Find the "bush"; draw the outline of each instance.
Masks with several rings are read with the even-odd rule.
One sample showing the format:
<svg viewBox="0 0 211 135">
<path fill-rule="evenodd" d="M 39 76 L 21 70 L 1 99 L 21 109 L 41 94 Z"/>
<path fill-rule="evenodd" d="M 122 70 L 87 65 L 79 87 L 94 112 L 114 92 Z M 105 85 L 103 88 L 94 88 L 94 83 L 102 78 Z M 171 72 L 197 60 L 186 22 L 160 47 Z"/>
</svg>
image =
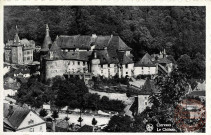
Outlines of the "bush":
<svg viewBox="0 0 211 135">
<path fill-rule="evenodd" d="M 41 109 L 43 110 L 40 110 L 39 115 L 42 117 L 44 117 L 48 115 L 47 111 L 45 109 Z"/>
</svg>

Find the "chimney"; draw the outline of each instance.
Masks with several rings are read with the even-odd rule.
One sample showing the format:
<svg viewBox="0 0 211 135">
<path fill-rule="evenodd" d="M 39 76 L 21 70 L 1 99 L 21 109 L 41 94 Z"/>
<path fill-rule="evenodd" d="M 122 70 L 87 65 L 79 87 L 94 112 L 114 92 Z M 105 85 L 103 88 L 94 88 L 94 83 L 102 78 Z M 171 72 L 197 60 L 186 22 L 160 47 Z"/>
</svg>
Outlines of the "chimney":
<svg viewBox="0 0 211 135">
<path fill-rule="evenodd" d="M 92 34 L 92 38 L 95 38 L 93 39 L 97 38 L 97 35 L 96 34 Z"/>
<path fill-rule="evenodd" d="M 94 59 L 97 59 L 97 54 L 98 53 L 94 52 Z"/>
<path fill-rule="evenodd" d="M 163 52 L 163 57 L 166 57 L 166 53 L 165 48 Z"/>
</svg>

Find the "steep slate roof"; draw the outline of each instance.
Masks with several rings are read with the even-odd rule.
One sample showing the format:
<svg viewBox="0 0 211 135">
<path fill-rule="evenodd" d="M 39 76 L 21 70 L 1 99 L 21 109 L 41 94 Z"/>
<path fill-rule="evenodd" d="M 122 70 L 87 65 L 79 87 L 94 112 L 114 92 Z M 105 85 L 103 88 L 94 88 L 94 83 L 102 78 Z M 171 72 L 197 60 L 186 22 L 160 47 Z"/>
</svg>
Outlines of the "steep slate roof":
<svg viewBox="0 0 211 135">
<path fill-rule="evenodd" d="M 49 45 L 53 43 L 52 42 L 51 38 L 49 34 L 49 29 L 47 24 L 46 26 L 46 33 L 43 43 L 42 47 L 41 45 L 41 50 L 39 51 L 48 51 L 49 49 Z"/>
<path fill-rule="evenodd" d="M 158 59 L 158 63 L 164 63 L 166 64 L 173 63 L 165 57 L 161 59 Z"/>
<path fill-rule="evenodd" d="M 9 106 L 11 105 L 4 103 L 4 120 L 8 125 L 8 123 L 13 127 L 11 128 L 17 129 L 28 114 L 31 111 L 27 108 L 19 107 L 20 106 L 13 105 L 13 111 L 10 115 L 9 112 Z"/>
<path fill-rule="evenodd" d="M 15 46 L 16 44 L 16 46 L 20 45 L 20 37 L 19 39 L 18 33 L 16 33 L 14 38 L 14 42 L 13 42 Z"/>
<path fill-rule="evenodd" d="M 154 67 L 157 65 L 153 64 L 152 60 L 151 62 L 151 57 L 147 52 L 142 58 L 141 60 L 134 64 L 136 65 L 133 66 L 138 67 Z"/>
<path fill-rule="evenodd" d="M 91 41 L 91 36 L 83 36 L 77 35 L 71 36 L 61 35 L 57 40 L 57 44 L 61 47 L 59 48 L 72 49 L 78 48 L 83 49 L 90 49 Z"/>
<path fill-rule="evenodd" d="M 108 46 L 108 49 L 122 51 L 128 51 L 133 50 L 125 44 L 119 36 L 112 36 Z"/>
<path fill-rule="evenodd" d="M 78 52 L 63 52 L 63 56 L 62 54 L 63 58 L 63 59 L 67 59 L 70 60 L 68 59 L 74 60 L 85 61 L 89 61 L 89 59 L 91 56 L 92 52 L 85 51 L 82 51 Z"/>
<path fill-rule="evenodd" d="M 125 52 L 118 52 L 118 54 L 117 52 L 120 64 L 128 64 L 133 63 L 133 61 L 130 57 L 126 56 Z"/>
<path fill-rule="evenodd" d="M 133 60 L 131 59 L 132 55 L 128 56 L 122 54 L 122 59 L 118 53 L 118 51 L 124 51 L 131 50 L 121 39 L 119 36 L 96 36 L 95 38 L 91 36 L 76 35 L 70 36 L 62 35 L 58 37 L 57 38 L 54 43 L 50 49 L 51 52 L 53 52 L 53 56 L 56 58 L 50 59 L 50 51 L 49 53 L 45 58 L 48 60 L 66 59 L 79 60 L 84 61 L 88 61 L 91 56 L 92 56 L 92 52 L 86 51 L 65 52 L 64 50 L 62 53 L 61 49 L 77 49 L 75 48 L 84 49 L 91 49 L 91 45 L 95 45 L 94 51 L 95 50 L 97 50 L 97 58 L 99 58 L 101 64 L 118 64 L 121 58 L 121 63 L 124 64 L 133 63 Z"/>
<path fill-rule="evenodd" d="M 103 47 L 108 47 L 108 44 L 110 40 L 111 36 L 97 36 L 97 37 L 94 43 L 96 45 L 95 48 L 96 50 L 100 50 L 105 48 Z"/>
</svg>

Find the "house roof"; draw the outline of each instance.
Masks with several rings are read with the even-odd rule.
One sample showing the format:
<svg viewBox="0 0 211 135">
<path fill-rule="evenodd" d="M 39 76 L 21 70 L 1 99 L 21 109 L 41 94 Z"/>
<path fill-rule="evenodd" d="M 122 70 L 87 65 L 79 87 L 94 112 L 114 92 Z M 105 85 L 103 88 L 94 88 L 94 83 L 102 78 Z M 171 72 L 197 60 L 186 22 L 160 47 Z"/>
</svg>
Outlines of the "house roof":
<svg viewBox="0 0 211 135">
<path fill-rule="evenodd" d="M 92 132 L 93 130 L 93 126 L 85 125 L 83 126 L 76 131 L 80 132 Z"/>
<path fill-rule="evenodd" d="M 133 50 L 131 48 L 127 46 L 119 36 L 111 36 L 110 43 L 109 41 L 108 49 L 122 51 L 128 51 Z"/>
<path fill-rule="evenodd" d="M 96 50 L 101 50 L 105 48 L 106 47 L 110 50 L 117 50 L 121 51 L 132 50 L 131 48 L 127 46 L 119 36 L 97 36 L 94 40 L 92 36 L 86 35 L 75 35 L 71 36 L 61 35 L 57 40 L 58 45 L 62 48 L 69 49 L 79 48 L 80 49 L 91 49 L 92 44 L 93 45 L 97 45 L 95 47 Z"/>
<path fill-rule="evenodd" d="M 189 96 L 205 96 L 205 91 L 193 91 L 189 94 L 187 95 Z"/>
<path fill-rule="evenodd" d="M 51 47 L 49 52 L 45 59 L 50 60 L 66 59 L 70 60 L 71 59 L 73 60 L 88 61 L 90 57 L 94 56 L 93 55 L 91 51 L 71 51 L 65 52 L 67 51 L 61 51 L 61 49 L 77 49 L 75 48 L 84 49 L 91 49 L 91 46 L 95 45 L 94 50 L 96 50 L 98 60 L 99 59 L 100 59 L 100 63 L 103 64 L 116 64 L 120 62 L 120 60 L 122 64 L 126 64 L 133 63 L 132 56 L 133 55 L 127 56 L 126 55 L 124 51 L 131 50 L 131 48 L 126 45 L 119 36 L 98 36 L 92 37 L 94 36 L 80 35 L 76 35 L 70 36 L 62 35 L 58 37 L 57 37 L 55 41 Z M 54 57 L 50 58 L 50 50 Z M 121 51 L 122 55 L 117 53 Z"/>
<path fill-rule="evenodd" d="M 128 64 L 133 63 L 133 60 L 128 56 L 127 56 L 125 52 L 118 52 L 118 54 L 117 52 L 120 64 Z"/>
<path fill-rule="evenodd" d="M 43 43 L 41 47 L 41 50 L 39 51 L 48 51 L 49 49 L 49 45 L 53 43 L 52 42 L 51 38 L 49 34 L 49 29 L 47 24 L 46 27 L 46 33 Z"/>
<path fill-rule="evenodd" d="M 136 67 L 155 67 L 156 65 L 151 61 L 151 57 L 147 52 L 142 58 L 142 59 L 133 65 Z"/>
<path fill-rule="evenodd" d="M 161 59 L 158 59 L 158 63 L 164 63 L 166 64 L 173 63 L 165 57 Z"/>
<path fill-rule="evenodd" d="M 26 74 L 30 73 L 30 70 L 26 67 L 22 66 L 20 67 L 14 71 L 14 74 L 20 74 L 18 73 Z"/>
<path fill-rule="evenodd" d="M 13 127 L 11 128 L 17 129 L 28 114 L 31 111 L 27 108 L 25 108 L 15 105 L 10 105 L 6 103 L 4 103 L 4 121 L 5 121 L 11 125 Z M 13 108 L 11 112 L 11 114 L 9 110 L 10 106 L 14 107 Z"/>
</svg>

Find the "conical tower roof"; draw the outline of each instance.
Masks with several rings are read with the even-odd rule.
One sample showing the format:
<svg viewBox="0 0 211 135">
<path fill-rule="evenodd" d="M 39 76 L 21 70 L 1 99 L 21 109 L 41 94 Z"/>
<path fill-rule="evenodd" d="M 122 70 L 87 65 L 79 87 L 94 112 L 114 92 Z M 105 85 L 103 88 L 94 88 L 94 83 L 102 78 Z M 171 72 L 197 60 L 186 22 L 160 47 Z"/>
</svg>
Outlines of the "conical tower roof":
<svg viewBox="0 0 211 135">
<path fill-rule="evenodd" d="M 61 51 L 61 49 L 58 45 L 57 43 L 58 35 L 57 36 L 55 40 L 50 49 L 50 51 Z"/>
<path fill-rule="evenodd" d="M 49 45 L 53 43 L 52 42 L 51 38 L 49 34 L 49 28 L 47 23 L 46 26 L 46 33 L 43 44 L 41 48 L 41 51 L 49 51 Z"/>
<path fill-rule="evenodd" d="M 17 24 L 16 26 L 16 33 L 14 39 L 14 45 L 20 45 L 20 37 L 19 39 Z"/>
</svg>

